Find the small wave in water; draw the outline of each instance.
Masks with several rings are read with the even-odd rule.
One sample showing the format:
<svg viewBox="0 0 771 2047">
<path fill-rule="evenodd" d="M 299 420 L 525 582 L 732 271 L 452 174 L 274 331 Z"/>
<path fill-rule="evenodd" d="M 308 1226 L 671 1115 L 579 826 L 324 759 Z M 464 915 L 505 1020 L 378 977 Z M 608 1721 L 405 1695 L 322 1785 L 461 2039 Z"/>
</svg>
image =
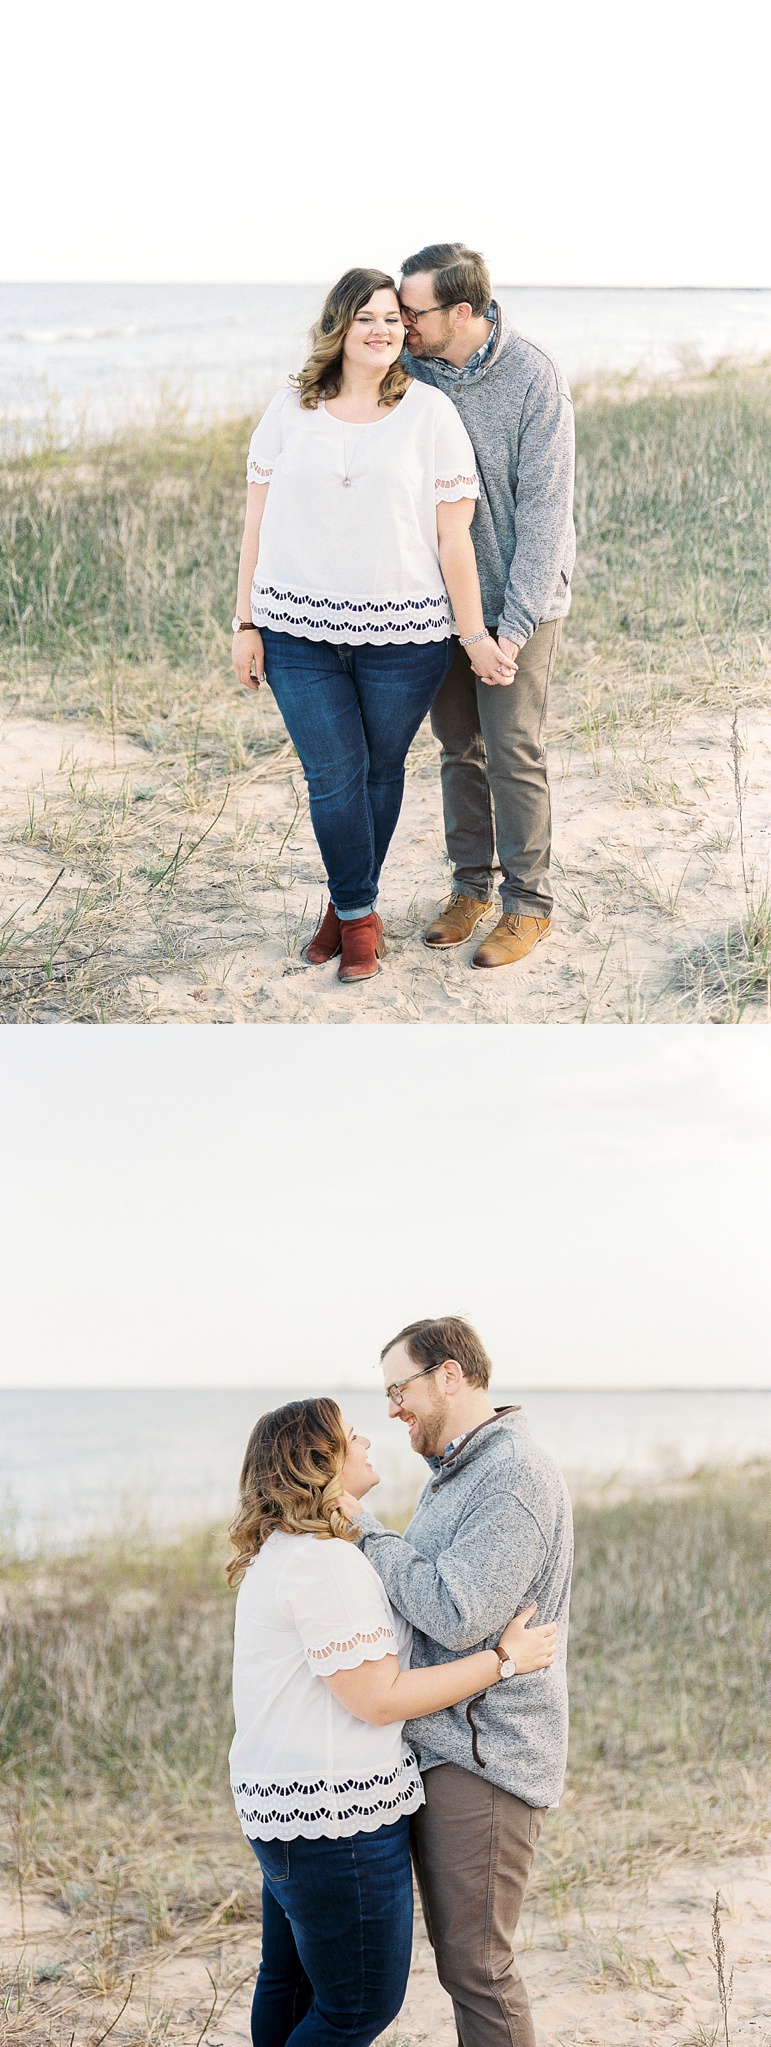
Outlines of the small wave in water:
<svg viewBox="0 0 771 2047">
<path fill-rule="evenodd" d="M 13 343 L 24 344 L 41 347 L 53 347 L 75 342 L 91 342 L 113 338 L 135 339 L 142 330 L 136 325 L 112 326 L 69 328 L 37 328 L 16 331 L 3 338 Z"/>
</svg>

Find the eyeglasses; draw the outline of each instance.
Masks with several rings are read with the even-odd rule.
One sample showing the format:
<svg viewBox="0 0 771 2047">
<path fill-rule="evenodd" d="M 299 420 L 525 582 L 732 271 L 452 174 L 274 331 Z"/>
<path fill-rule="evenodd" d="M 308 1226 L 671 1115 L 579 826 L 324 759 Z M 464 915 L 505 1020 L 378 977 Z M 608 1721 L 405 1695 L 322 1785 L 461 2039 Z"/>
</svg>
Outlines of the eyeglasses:
<svg viewBox="0 0 771 2047">
<path fill-rule="evenodd" d="M 403 1389 L 411 1383 L 423 1376 L 427 1376 L 439 1369 L 441 1364 L 435 1364 L 386 1387 L 386 1396 L 390 1403 L 399 1408 L 403 1403 Z"/>
<path fill-rule="evenodd" d="M 401 304 L 401 311 L 405 320 L 415 324 L 422 318 L 436 310 L 446 311 L 450 309 L 445 306 L 433 306 L 416 311 Z"/>
</svg>

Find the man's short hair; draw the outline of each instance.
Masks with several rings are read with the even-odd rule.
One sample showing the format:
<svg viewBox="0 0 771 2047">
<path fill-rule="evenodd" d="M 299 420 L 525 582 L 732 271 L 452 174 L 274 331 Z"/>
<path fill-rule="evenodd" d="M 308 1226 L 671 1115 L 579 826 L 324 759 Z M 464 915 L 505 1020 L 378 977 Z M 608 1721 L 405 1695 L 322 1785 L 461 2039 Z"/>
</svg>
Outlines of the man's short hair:
<svg viewBox="0 0 771 2047">
<path fill-rule="evenodd" d="M 470 303 L 475 316 L 484 315 L 493 297 L 490 275 L 482 255 L 459 242 L 428 245 L 407 259 L 402 266 L 402 279 L 420 272 L 432 272 L 435 298 L 438 305 L 443 308 L 464 302 Z"/>
<path fill-rule="evenodd" d="M 404 1343 L 409 1358 L 422 1367 L 437 1366 L 450 1358 L 458 1363 L 467 1382 L 476 1387 L 487 1388 L 492 1371 L 492 1364 L 477 1333 L 465 1319 L 451 1316 L 435 1320 L 422 1320 L 406 1326 L 381 1351 L 381 1363 L 396 1344 Z"/>
</svg>

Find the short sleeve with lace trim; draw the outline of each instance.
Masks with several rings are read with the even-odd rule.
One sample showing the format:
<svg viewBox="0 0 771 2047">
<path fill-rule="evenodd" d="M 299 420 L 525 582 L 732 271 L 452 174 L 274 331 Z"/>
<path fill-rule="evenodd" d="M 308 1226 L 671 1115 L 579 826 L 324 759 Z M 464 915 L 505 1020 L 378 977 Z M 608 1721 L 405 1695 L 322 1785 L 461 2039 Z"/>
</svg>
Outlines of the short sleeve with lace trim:
<svg viewBox="0 0 771 2047">
<path fill-rule="evenodd" d="M 454 406 L 450 403 L 438 411 L 435 424 L 434 454 L 435 458 L 435 502 L 453 502 L 463 498 L 478 499 L 480 492 L 474 450 L 468 433 Z"/>
<path fill-rule="evenodd" d="M 290 393 L 290 386 L 277 393 L 268 405 L 251 437 L 247 462 L 247 482 L 267 484 L 271 481 L 276 461 L 282 450 L 284 409 Z"/>
<path fill-rule="evenodd" d="M 288 1606 L 310 1671 L 322 1678 L 398 1652 L 391 1610 L 378 1578 L 356 1546 L 339 1538 L 289 1546 L 277 1589 L 280 1601 Z"/>
</svg>

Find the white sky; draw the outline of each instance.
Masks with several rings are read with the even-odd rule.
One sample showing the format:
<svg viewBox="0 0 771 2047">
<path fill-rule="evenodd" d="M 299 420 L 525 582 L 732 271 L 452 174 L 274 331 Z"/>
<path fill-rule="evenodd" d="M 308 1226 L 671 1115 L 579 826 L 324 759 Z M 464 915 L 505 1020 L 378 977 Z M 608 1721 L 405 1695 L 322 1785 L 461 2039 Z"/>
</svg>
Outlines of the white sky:
<svg viewBox="0 0 771 2047">
<path fill-rule="evenodd" d="M 328 279 L 355 261 L 393 266 L 426 240 L 458 236 L 486 249 L 497 283 L 771 286 L 767 138 L 771 11 L 764 0 L 652 0 L 624 9 L 614 0 L 553 0 L 548 9 L 518 0 L 366 5 L 364 0 L 293 0 L 292 6 L 222 0 L 134 0 L 130 9 L 105 7 L 104 0 L 38 0 L 34 7 L 10 0 L 2 38 L 5 76 L 0 166 L 4 203 L 0 245 L 0 275 L 6 279 L 265 280 Z"/>
<path fill-rule="evenodd" d="M 4 1140 L 0 1235 L 4 1263 L 2 1384 L 11 1385 L 372 1384 L 380 1346 L 404 1323 L 422 1314 L 465 1312 L 481 1328 L 502 1385 L 769 1385 L 768 1271 L 771 1072 L 766 1031 L 398 1027 L 339 1028 L 16 1030 L 0 1040 L 0 1103 Z"/>
</svg>

